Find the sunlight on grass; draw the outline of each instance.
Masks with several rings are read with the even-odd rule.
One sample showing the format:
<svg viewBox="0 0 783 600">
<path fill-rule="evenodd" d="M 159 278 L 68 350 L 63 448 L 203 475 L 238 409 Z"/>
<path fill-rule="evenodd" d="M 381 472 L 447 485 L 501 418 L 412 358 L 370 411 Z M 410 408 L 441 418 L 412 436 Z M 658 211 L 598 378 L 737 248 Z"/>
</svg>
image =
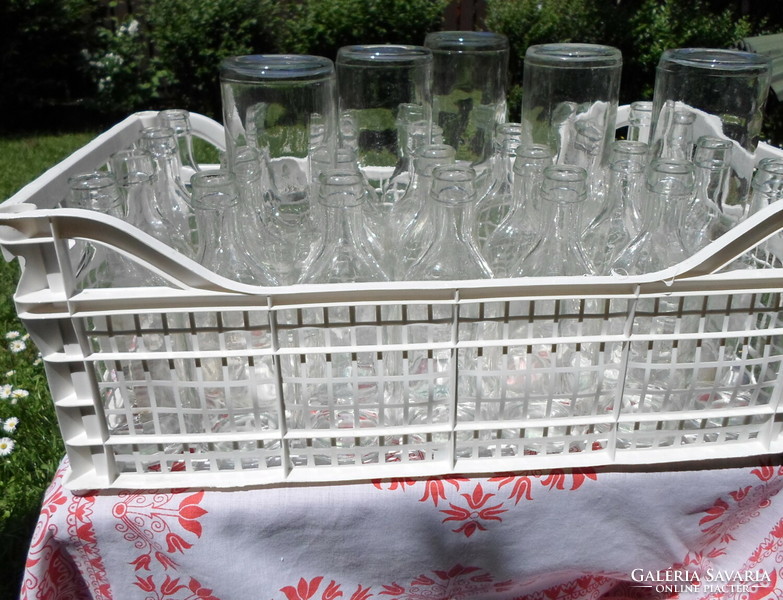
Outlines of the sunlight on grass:
<svg viewBox="0 0 783 600">
<path fill-rule="evenodd" d="M 12 297 L 19 274 L 18 262 L 0 261 L 0 380 L 0 538 L 5 541 L 0 547 L 0 598 L 14 598 L 18 594 L 25 557 L 40 507 L 42 496 L 52 477 L 64 451 L 43 367 L 37 350 L 18 319 Z M 92 139 L 95 133 L 0 138 L 0 200 L 5 200 L 18 190 Z"/>
</svg>

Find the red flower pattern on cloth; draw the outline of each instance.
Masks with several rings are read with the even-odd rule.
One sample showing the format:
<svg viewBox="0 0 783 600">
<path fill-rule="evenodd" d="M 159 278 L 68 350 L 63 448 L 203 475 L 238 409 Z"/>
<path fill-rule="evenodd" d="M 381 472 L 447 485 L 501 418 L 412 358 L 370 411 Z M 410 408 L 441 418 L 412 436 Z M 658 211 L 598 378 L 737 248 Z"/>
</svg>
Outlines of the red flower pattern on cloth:
<svg viewBox="0 0 783 600">
<path fill-rule="evenodd" d="M 592 469 L 558 469 L 547 472 L 517 473 L 505 473 L 483 480 L 457 476 L 446 476 L 434 477 L 421 480 L 405 479 L 374 480 L 373 485 L 380 490 L 405 492 L 407 488 L 413 488 L 419 485 L 425 487 L 420 502 L 431 501 L 435 507 L 439 507 L 441 502 L 447 500 L 447 486 L 453 487 L 456 492 L 468 488 L 469 492 L 458 494 L 462 501 L 455 497 L 449 504 L 448 508 L 439 509 L 444 515 L 443 523 L 462 523 L 451 531 L 470 537 L 477 532 L 487 531 L 492 522 L 502 522 L 500 515 L 508 511 L 505 507 L 507 501 L 513 500 L 515 506 L 522 500 L 533 500 L 533 491 L 536 482 L 550 490 L 576 490 L 583 486 L 587 480 L 597 481 L 597 472 Z M 508 497 L 498 503 L 499 494 L 487 492 L 484 486 L 496 486 L 498 493 L 502 487 L 508 486 Z M 496 498 L 496 502 L 488 503 L 492 498 Z"/>
<path fill-rule="evenodd" d="M 508 581 L 498 582 L 487 572 L 479 568 L 457 564 L 447 571 L 437 570 L 417 576 L 407 584 L 402 585 L 396 582 L 384 585 L 376 593 L 390 600 L 454 600 L 484 597 L 483 595 L 507 591 L 513 584 Z M 320 591 L 325 579 L 322 575 L 308 580 L 301 577 L 296 586 L 285 586 L 280 590 L 288 600 L 332 600 L 339 597 L 348 600 L 365 600 L 375 596 L 372 587 L 364 587 L 360 584 L 348 597 L 342 590 L 342 585 L 332 580 Z"/>
<path fill-rule="evenodd" d="M 53 521 L 53 517 L 69 501 L 61 486 L 61 481 L 67 468 L 67 462 L 60 466 L 45 494 L 28 553 L 25 572 L 20 594 L 20 600 L 67 600 L 86 596 L 88 591 L 78 575 L 78 571 L 71 559 L 54 541 L 60 529 Z"/>
<path fill-rule="evenodd" d="M 113 505 L 112 514 L 119 522 L 114 526 L 126 541 L 133 543 L 134 549 L 142 551 L 135 559 L 129 562 L 137 573 L 135 585 L 148 594 L 150 599 L 189 600 L 198 598 L 204 600 L 220 600 L 194 578 L 177 577 L 167 571 L 177 571 L 179 565 L 172 555 L 182 554 L 193 546 L 193 542 L 186 540 L 194 535 L 196 539 L 201 537 L 203 528 L 199 519 L 208 513 L 199 504 L 203 501 L 204 490 L 183 496 L 183 492 L 155 493 L 148 492 L 119 494 L 120 500 Z M 143 572 L 152 572 L 153 560 L 167 572 L 164 579 L 153 574 L 144 576 Z"/>
<path fill-rule="evenodd" d="M 57 471 L 45 495 L 28 554 L 25 573 L 20 593 L 20 600 L 72 600 L 80 598 L 90 598 L 94 600 L 113 600 L 102 559 L 99 553 L 91 518 L 95 498 L 91 495 L 70 497 L 63 491 L 62 481 L 69 466 L 68 461 L 64 460 Z M 55 515 L 64 509 L 67 513 L 65 519 L 66 531 L 71 543 L 72 553 L 67 552 L 55 542 L 60 530 L 54 521 Z"/>
</svg>

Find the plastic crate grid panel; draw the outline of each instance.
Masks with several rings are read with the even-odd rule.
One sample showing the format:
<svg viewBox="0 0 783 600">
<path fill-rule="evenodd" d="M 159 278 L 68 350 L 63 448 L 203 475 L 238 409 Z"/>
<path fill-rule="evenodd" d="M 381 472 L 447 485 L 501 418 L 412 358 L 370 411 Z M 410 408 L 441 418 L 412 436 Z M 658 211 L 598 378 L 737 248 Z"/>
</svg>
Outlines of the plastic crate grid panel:
<svg viewBox="0 0 783 600">
<path fill-rule="evenodd" d="M 375 465 L 379 464 L 652 449 L 756 440 L 775 417 L 781 366 L 781 294 L 721 294 L 641 298 L 614 298 L 314 306 L 272 309 L 200 310 L 92 316 L 83 320 L 113 454 L 121 471 L 177 472 Z"/>
</svg>

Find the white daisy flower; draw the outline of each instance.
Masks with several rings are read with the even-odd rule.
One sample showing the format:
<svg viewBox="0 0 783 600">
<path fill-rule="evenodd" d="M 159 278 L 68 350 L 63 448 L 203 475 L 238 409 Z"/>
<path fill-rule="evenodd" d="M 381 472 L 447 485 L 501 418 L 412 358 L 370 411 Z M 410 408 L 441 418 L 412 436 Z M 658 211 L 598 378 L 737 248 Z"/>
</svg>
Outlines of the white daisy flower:
<svg viewBox="0 0 783 600">
<path fill-rule="evenodd" d="M 5 385 L 0 386 L 0 399 L 6 399 L 10 398 L 13 391 L 13 387 L 9 384 L 5 384 Z"/>
<path fill-rule="evenodd" d="M 29 391 L 22 389 L 14 389 L 11 393 L 11 397 L 16 399 L 20 399 L 25 398 L 29 396 Z"/>
<path fill-rule="evenodd" d="M 24 341 L 20 340 L 13 340 L 9 345 L 9 350 L 13 353 L 18 353 L 26 349 L 26 345 Z"/>
<path fill-rule="evenodd" d="M 7 340 L 14 340 L 20 337 L 20 333 L 17 331 L 9 331 L 5 336 Z"/>
<path fill-rule="evenodd" d="M 26 333 L 20 338 L 24 341 L 26 341 L 30 339 L 30 334 L 28 333 Z"/>
<path fill-rule="evenodd" d="M 43 362 L 42 358 L 39 357 L 35 359 L 32 364 L 35 366 L 41 365 Z"/>
<path fill-rule="evenodd" d="M 14 433 L 18 426 L 20 420 L 16 417 L 11 417 L 6 419 L 2 426 L 3 430 L 8 433 Z"/>
<path fill-rule="evenodd" d="M 14 450 L 15 442 L 10 438 L 6 437 L 2 437 L 0 440 L 0 456 L 6 456 L 10 454 Z"/>
<path fill-rule="evenodd" d="M 5 376 L 8 377 L 13 377 L 16 373 L 16 371 L 14 370 L 10 370 L 6 372 Z"/>
</svg>

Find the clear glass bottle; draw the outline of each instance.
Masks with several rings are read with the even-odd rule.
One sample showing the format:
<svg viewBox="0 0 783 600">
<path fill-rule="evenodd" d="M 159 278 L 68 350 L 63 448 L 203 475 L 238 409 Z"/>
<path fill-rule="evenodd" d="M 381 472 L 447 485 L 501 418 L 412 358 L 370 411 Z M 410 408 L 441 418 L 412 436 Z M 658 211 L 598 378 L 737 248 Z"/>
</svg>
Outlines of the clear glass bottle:
<svg viewBox="0 0 783 600">
<path fill-rule="evenodd" d="M 103 246 L 79 240 L 72 249 L 74 274 L 78 288 L 132 287 L 144 284 L 143 271 L 131 260 Z M 127 221 L 127 208 L 116 179 L 112 173 L 96 171 L 72 176 L 68 181 L 68 191 L 64 203 L 64 207 L 84 209 L 97 212 Z"/>
<path fill-rule="evenodd" d="M 582 245 L 595 268 L 597 273 L 604 275 L 609 274 L 610 267 L 639 231 L 639 216 L 635 208 L 640 204 L 639 197 L 643 188 L 648 146 L 642 142 L 619 140 L 613 143 L 607 186 L 606 199 L 600 213 L 591 221 L 582 234 Z"/>
<path fill-rule="evenodd" d="M 728 196 L 731 171 L 732 141 L 714 136 L 701 136 L 697 142 L 693 158 L 695 173 L 695 192 L 692 199 L 683 212 L 680 228 L 680 235 L 686 251 L 693 254 L 730 229 L 732 224 L 730 220 L 724 216 L 724 207 Z"/>
<path fill-rule="evenodd" d="M 376 259 L 367 236 L 367 230 L 364 220 L 363 204 L 367 201 L 364 181 L 357 169 L 337 169 L 326 169 L 321 175 L 319 201 L 322 205 L 326 223 L 324 236 L 321 245 L 308 260 L 300 279 L 300 283 L 340 283 L 378 281 L 387 281 L 389 277 Z"/>
<path fill-rule="evenodd" d="M 488 190 L 479 200 L 476 207 L 475 232 L 479 245 L 483 247 L 489 237 L 511 210 L 513 203 L 513 180 L 514 176 L 513 167 L 517 149 L 522 142 L 523 129 L 521 123 L 504 123 L 496 126 L 494 145 L 495 151 L 491 161 L 490 172 L 488 178 Z"/>
<path fill-rule="evenodd" d="M 254 285 L 272 285 L 276 282 L 266 266 L 256 261 L 243 241 L 240 231 L 240 196 L 236 176 L 227 170 L 203 170 L 193 176 L 192 180 L 193 194 L 192 200 L 199 232 L 199 246 L 197 259 L 203 266 L 224 277 L 243 283 Z"/>
<path fill-rule="evenodd" d="M 658 157 L 663 158 L 668 158 L 680 160 L 691 160 L 693 155 L 694 145 L 694 124 L 696 117 L 695 113 L 687 109 L 678 109 L 672 113 L 670 125 L 663 137 L 660 143 Z"/>
<path fill-rule="evenodd" d="M 189 111 L 182 109 L 167 109 L 159 112 L 157 116 L 159 124 L 163 127 L 167 127 L 173 129 L 176 135 L 180 156 L 183 166 L 198 172 L 200 168 L 194 152 L 192 130 Z"/>
<path fill-rule="evenodd" d="M 630 243 L 611 267 L 612 272 L 633 275 L 654 272 L 677 264 L 687 256 L 678 233 L 682 211 L 690 202 L 694 193 L 695 181 L 694 166 L 690 161 L 671 159 L 654 159 L 648 168 L 645 178 L 645 187 L 642 206 L 642 223 L 640 232 Z"/>
<path fill-rule="evenodd" d="M 627 140 L 649 143 L 653 104 L 651 101 L 636 101 L 631 103 L 629 115 L 629 123 L 627 135 Z"/>
<path fill-rule="evenodd" d="M 472 230 L 472 214 L 476 201 L 475 185 L 476 173 L 472 168 L 461 165 L 454 164 L 436 167 L 433 171 L 433 179 L 430 195 L 433 211 L 431 215 L 434 227 L 434 238 L 422 256 L 411 266 L 406 275 L 406 280 L 450 280 L 492 278 L 492 270 L 481 255 Z"/>
<path fill-rule="evenodd" d="M 513 168 L 514 175 L 512 191 L 512 207 L 498 227 L 489 235 L 481 250 L 496 277 L 509 277 L 509 267 L 521 256 L 527 255 L 538 242 L 541 234 L 541 209 L 540 192 L 545 168 L 552 165 L 554 158 L 553 151 L 547 146 L 536 144 L 527 146 L 519 146 Z"/>
<path fill-rule="evenodd" d="M 765 158 L 760 161 L 752 180 L 749 204 L 749 215 L 754 214 L 762 210 L 770 204 L 783 199 L 783 159 L 773 158 Z M 783 235 L 777 233 L 755 249 L 753 256 L 753 265 L 757 268 L 780 268 L 783 264 Z"/>
<path fill-rule="evenodd" d="M 583 249 L 581 243 L 581 208 L 587 197 L 587 171 L 581 167 L 566 165 L 554 165 L 544 169 L 541 191 L 543 227 L 540 240 L 532 250 L 509 267 L 511 276 L 570 276 L 594 274 L 595 270 Z"/>
<path fill-rule="evenodd" d="M 423 254 L 434 231 L 429 212 L 429 194 L 432 183 L 432 172 L 437 166 L 454 164 L 456 152 L 453 147 L 443 144 L 427 144 L 415 150 L 413 179 L 405 194 L 394 206 L 390 219 L 389 248 L 394 248 L 398 250 L 396 267 L 393 271 L 395 278 L 402 279 L 412 264 Z"/>
<path fill-rule="evenodd" d="M 141 148 L 128 148 L 115 153 L 110 157 L 109 166 L 124 194 L 127 211 L 127 221 L 138 228 L 163 241 L 168 234 L 168 230 L 158 210 L 154 184 L 156 176 L 156 167 L 155 160 L 151 153 Z"/>
<path fill-rule="evenodd" d="M 190 203 L 190 195 L 181 178 L 181 161 L 179 156 L 177 139 L 174 130 L 170 128 L 153 127 L 142 129 L 139 145 L 154 156 L 156 163 L 155 195 L 159 213 L 169 226 L 167 243 L 183 254 L 191 258 L 195 257 L 198 243 L 192 209 Z"/>
<path fill-rule="evenodd" d="M 391 207 L 403 196 L 412 179 L 413 167 L 413 152 L 419 146 L 425 143 L 431 143 L 431 120 L 425 118 L 426 114 L 424 109 L 421 105 L 410 103 L 401 103 L 398 108 L 396 120 L 397 130 L 398 161 L 391 175 L 383 185 L 384 195 L 383 202 Z"/>
</svg>

